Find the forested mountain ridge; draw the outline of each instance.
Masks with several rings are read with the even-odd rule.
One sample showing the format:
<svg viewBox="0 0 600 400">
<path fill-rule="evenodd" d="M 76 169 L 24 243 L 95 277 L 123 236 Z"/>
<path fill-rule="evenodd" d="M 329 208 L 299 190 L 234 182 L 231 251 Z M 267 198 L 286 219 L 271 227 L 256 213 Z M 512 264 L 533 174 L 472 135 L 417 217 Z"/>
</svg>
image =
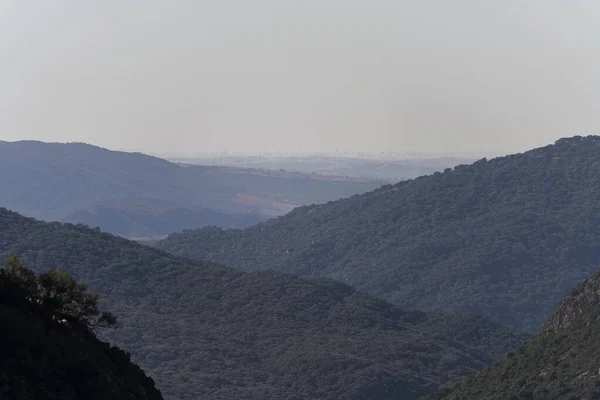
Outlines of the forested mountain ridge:
<svg viewBox="0 0 600 400">
<path fill-rule="evenodd" d="M 523 335 L 476 317 L 407 312 L 335 281 L 324 279 L 306 279 L 274 272 L 245 273 L 207 262 L 193 262 L 117 237 L 81 226 L 41 222 L 0 208 L 0 258 L 19 253 L 23 262 L 40 272 L 48 268 L 64 268 L 76 278 L 88 283 L 91 289 L 106 296 L 104 304 L 119 316 L 123 327 L 103 334 L 104 338 L 131 351 L 133 359 L 155 379 L 166 399 L 254 399 L 258 398 L 281 399 L 412 399 L 435 390 L 442 382 L 450 382 L 486 366 L 523 340 Z"/>
<path fill-rule="evenodd" d="M 225 227 L 245 227 L 273 216 L 280 215 L 299 205 L 321 202 L 371 190 L 381 185 L 384 181 L 321 176 L 306 174 L 236 168 L 178 165 L 159 158 L 142 154 L 113 151 L 82 143 L 47 143 L 32 141 L 0 142 L 0 205 L 31 216 L 47 220 L 59 220 L 101 227 L 105 231 L 130 237 L 162 235 L 188 228 L 215 225 Z"/>
<path fill-rule="evenodd" d="M 501 361 L 486 370 L 465 379 L 455 387 L 441 392 L 428 398 L 432 400 L 492 400 L 521 399 L 544 400 L 548 399 L 565 400 L 600 400 L 600 349 L 598 345 L 600 341 L 600 271 L 591 278 L 582 283 L 563 300 L 541 332 L 519 349 L 510 353 Z"/>
<path fill-rule="evenodd" d="M 368 193 L 324 204 L 300 207 L 285 215 L 243 230 L 207 228 L 175 234 L 158 243 L 158 247 L 178 255 L 215 261 L 246 270 L 265 268 L 302 275 L 327 276 L 410 309 L 471 312 L 487 316 L 498 322 L 533 331 L 538 330 L 561 298 L 600 265 L 600 136 L 559 139 L 555 144 L 514 155 L 479 161 L 431 175 L 386 186 Z"/>
<path fill-rule="evenodd" d="M 91 331 L 80 325 L 67 324 L 56 319 L 54 314 L 47 305 L 37 301 L 31 301 L 30 293 L 15 277 L 6 273 L 7 269 L 0 269 L 0 399 L 86 399 L 95 400 L 116 399 L 161 400 L 162 396 L 156 388 L 153 380 L 147 377 L 141 369 L 131 363 L 129 354 L 104 342 L 99 341 Z"/>
</svg>

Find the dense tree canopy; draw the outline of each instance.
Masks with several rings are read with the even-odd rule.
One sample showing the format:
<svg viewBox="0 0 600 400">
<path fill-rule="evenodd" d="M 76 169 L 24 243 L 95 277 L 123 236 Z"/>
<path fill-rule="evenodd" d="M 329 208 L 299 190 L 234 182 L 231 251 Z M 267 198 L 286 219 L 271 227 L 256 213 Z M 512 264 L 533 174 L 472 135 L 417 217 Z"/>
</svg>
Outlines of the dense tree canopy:
<svg viewBox="0 0 600 400">
<path fill-rule="evenodd" d="M 152 379 L 148 378 L 140 368 L 130 362 L 129 354 L 98 340 L 88 328 L 89 324 L 102 318 L 97 311 L 95 297 L 84 290 L 85 286 L 75 281 L 65 273 L 55 274 L 51 273 L 37 278 L 34 272 L 20 264 L 17 259 L 12 259 L 5 268 L 0 269 L 0 399 L 88 399 L 92 400 L 121 399 L 158 400 L 163 399 Z M 64 318 L 74 317 L 67 324 Z M 51 281 L 52 291 L 47 290 Z"/>
<path fill-rule="evenodd" d="M 302 275 L 330 277 L 386 299 L 402 307 L 426 310 L 471 312 L 487 316 L 498 322 L 533 331 L 539 330 L 559 300 L 600 265 L 600 137 L 561 139 L 553 145 L 515 155 L 480 161 L 435 174 L 386 186 L 372 192 L 325 204 L 300 207 L 286 215 L 243 230 L 208 228 L 171 235 L 157 246 L 178 255 L 219 262 L 244 270 L 269 269 Z"/>
<path fill-rule="evenodd" d="M 476 317 L 403 311 L 385 302 L 360 293 L 344 284 L 325 279 L 305 279 L 273 272 L 245 273 L 207 262 L 190 261 L 82 226 L 37 221 L 0 208 L 0 259 L 19 253 L 23 262 L 42 274 L 50 268 L 66 270 L 75 278 L 89 283 L 90 290 L 106 296 L 100 303 L 117 313 L 123 327 L 101 333 L 103 337 L 131 351 L 133 359 L 154 377 L 167 399 L 254 399 L 259 398 L 282 399 L 414 399 L 421 394 L 434 391 L 441 382 L 450 382 L 484 367 L 518 344 L 524 336 Z"/>
<path fill-rule="evenodd" d="M 478 400 L 482 399 L 495 400 L 596 400 L 600 399 L 600 318 L 600 272 L 579 286 L 562 302 L 542 331 L 526 344 L 515 351 L 508 353 L 504 359 L 488 369 L 465 379 L 454 388 L 445 390 L 427 399 L 434 400 Z"/>
<path fill-rule="evenodd" d="M 46 308 L 52 315 L 55 320 L 65 323 L 71 323 L 79 325 L 91 330 L 103 327 L 111 327 L 117 324 L 117 317 L 108 311 L 100 311 L 98 304 L 101 295 L 87 292 L 87 284 L 77 281 L 66 271 L 57 272 L 52 270 L 42 273 L 38 278 L 33 271 L 22 264 L 18 257 L 12 257 L 6 263 L 5 267 L 0 270 L 0 278 L 22 289 L 29 301 Z"/>
</svg>

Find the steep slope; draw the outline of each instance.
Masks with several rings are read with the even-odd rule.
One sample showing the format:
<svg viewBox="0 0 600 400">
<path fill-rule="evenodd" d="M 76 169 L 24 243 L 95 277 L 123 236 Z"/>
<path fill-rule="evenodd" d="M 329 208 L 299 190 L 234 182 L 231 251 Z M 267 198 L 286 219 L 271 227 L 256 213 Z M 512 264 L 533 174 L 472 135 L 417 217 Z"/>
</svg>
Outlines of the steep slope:
<svg viewBox="0 0 600 400">
<path fill-rule="evenodd" d="M 43 308 L 26 300 L 24 293 L 11 282 L 0 278 L 0 399 L 89 399 L 93 400 L 118 399 L 161 400 L 162 396 L 155 386 L 153 380 L 145 376 L 144 372 L 130 362 L 129 355 L 123 351 L 100 341 L 88 331 L 59 324 L 48 315 Z"/>
<path fill-rule="evenodd" d="M 304 174 L 217 167 L 178 165 L 158 158 L 136 153 L 117 152 L 81 143 L 60 144 L 28 141 L 14 142 L 0 142 L 0 205 L 35 217 L 48 220 L 62 220 L 97 224 L 104 230 L 123 235 L 142 236 L 167 234 L 173 231 L 216 224 L 225 227 L 246 227 L 257 221 L 288 212 L 298 205 L 327 201 L 374 189 L 381 185 L 382 181 L 327 177 Z"/>
<path fill-rule="evenodd" d="M 532 399 L 539 400 L 554 399 L 559 400 L 600 399 L 600 349 L 598 345 L 600 341 L 600 271 L 592 278 L 587 280 L 573 291 L 560 305 L 542 331 L 526 344 L 515 352 L 509 353 L 505 359 L 485 371 L 468 378 L 455 387 L 429 398 L 439 400 L 479 400 Z"/>
<path fill-rule="evenodd" d="M 403 307 L 427 310 L 471 312 L 487 316 L 498 322 L 533 331 L 538 330 L 561 298 L 596 269 L 600 260 L 600 137 L 560 139 L 555 144 L 516 155 L 481 161 L 440 173 L 386 186 L 372 192 L 325 204 L 298 208 L 286 215 L 243 230 L 226 230 L 209 228 L 172 235 L 158 244 L 159 248 L 183 256 L 217 261 L 246 270 L 265 268 L 297 274 L 330 277 L 386 299 Z"/>
<path fill-rule="evenodd" d="M 104 336 L 110 341 L 131 350 L 134 360 L 154 377 L 166 398 L 187 399 L 205 398 L 216 399 L 340 399 L 412 399 L 436 389 L 441 382 L 451 381 L 485 366 L 522 340 L 523 336 L 476 317 L 430 314 L 403 311 L 385 302 L 360 293 L 346 285 L 325 279 L 307 279 L 271 272 L 244 273 L 207 262 L 192 262 L 104 233 L 74 225 L 36 221 L 5 210 L 0 210 L 0 258 L 19 253 L 24 262 L 40 271 L 50 267 L 63 267 L 77 278 L 89 283 L 91 291 L 106 294 L 108 307 L 118 314 L 123 327 Z"/>
</svg>

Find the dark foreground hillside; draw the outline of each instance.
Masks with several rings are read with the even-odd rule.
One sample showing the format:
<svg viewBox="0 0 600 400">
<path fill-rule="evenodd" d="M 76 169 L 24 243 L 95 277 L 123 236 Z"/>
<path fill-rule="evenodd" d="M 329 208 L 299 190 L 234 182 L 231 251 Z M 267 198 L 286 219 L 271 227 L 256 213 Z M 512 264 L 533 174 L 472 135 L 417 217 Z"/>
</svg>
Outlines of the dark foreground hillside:
<svg viewBox="0 0 600 400">
<path fill-rule="evenodd" d="M 600 322 L 600 271 L 593 278 L 589 279 L 575 289 L 560 305 L 542 331 L 529 342 L 514 352 L 509 353 L 505 359 L 487 370 L 466 379 L 454 388 L 430 397 L 431 400 L 504 400 L 508 399 L 557 400 L 600 400 Z"/>
<path fill-rule="evenodd" d="M 334 281 L 322 279 L 305 279 L 273 272 L 244 273 L 207 262 L 192 262 L 119 238 L 82 227 L 37 221 L 0 209 L 0 257 L 19 253 L 24 263 L 38 269 L 63 267 L 77 278 L 89 283 L 90 289 L 106 295 L 106 305 L 118 315 L 123 326 L 103 337 L 132 351 L 133 360 L 152 375 L 167 399 L 263 399 L 412 399 L 435 390 L 442 382 L 450 382 L 486 366 L 519 343 L 523 336 L 478 317 L 407 312 Z"/>
<path fill-rule="evenodd" d="M 13 400 L 46 399 L 135 400 L 162 400 L 160 392 L 155 388 L 154 381 L 146 376 L 140 368 L 130 362 L 130 357 L 126 352 L 100 341 L 89 331 L 57 323 L 42 307 L 27 300 L 24 292 L 12 283 L 0 276 L 0 399 Z"/>
<path fill-rule="evenodd" d="M 600 136 L 562 139 L 552 145 L 515 155 L 480 161 L 440 173 L 386 186 L 372 192 L 325 204 L 298 208 L 286 215 L 243 230 L 226 230 L 210 228 L 174 234 L 158 244 L 159 248 L 183 256 L 216 261 L 247 271 L 262 268 L 304 275 L 330 277 L 386 299 L 405 308 L 482 314 L 498 322 L 533 331 L 539 330 L 560 299 L 600 265 Z"/>
</svg>

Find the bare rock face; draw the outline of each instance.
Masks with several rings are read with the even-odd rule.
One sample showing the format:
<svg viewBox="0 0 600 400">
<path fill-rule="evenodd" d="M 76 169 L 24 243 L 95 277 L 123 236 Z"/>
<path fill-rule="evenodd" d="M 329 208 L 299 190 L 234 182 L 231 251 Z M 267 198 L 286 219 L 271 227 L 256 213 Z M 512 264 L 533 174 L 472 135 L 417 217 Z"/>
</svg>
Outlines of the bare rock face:
<svg viewBox="0 0 600 400">
<path fill-rule="evenodd" d="M 600 270 L 591 278 L 585 281 L 570 293 L 561 303 L 543 330 L 547 332 L 562 333 L 567 333 L 571 329 L 580 328 L 591 325 L 597 321 L 600 315 Z"/>
</svg>

